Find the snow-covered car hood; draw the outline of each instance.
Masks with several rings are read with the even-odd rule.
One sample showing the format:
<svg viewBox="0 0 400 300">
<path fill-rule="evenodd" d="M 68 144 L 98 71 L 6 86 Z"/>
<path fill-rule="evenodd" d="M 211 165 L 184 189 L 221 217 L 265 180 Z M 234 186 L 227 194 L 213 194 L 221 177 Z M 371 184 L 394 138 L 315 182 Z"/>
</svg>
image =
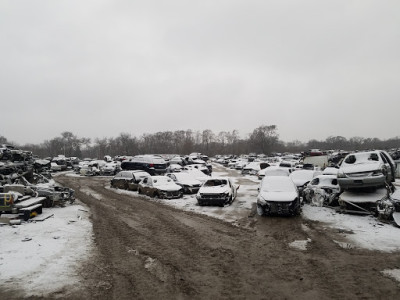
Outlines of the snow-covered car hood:
<svg viewBox="0 0 400 300">
<path fill-rule="evenodd" d="M 164 191 L 177 191 L 181 189 L 182 188 L 178 185 L 174 184 L 164 184 L 155 186 L 157 189 Z"/>
<path fill-rule="evenodd" d="M 209 187 L 201 187 L 199 191 L 199 193 L 210 194 L 220 194 L 224 193 L 229 192 L 229 187 L 227 186 L 213 186 Z"/>
<path fill-rule="evenodd" d="M 198 185 L 202 183 L 198 180 L 192 179 L 194 180 L 187 179 L 183 179 L 185 180 L 179 180 L 179 183 L 185 185 Z"/>
<path fill-rule="evenodd" d="M 298 195 L 297 192 L 293 191 L 270 192 L 265 191 L 261 191 L 260 194 L 260 195 L 263 199 L 267 201 L 280 202 L 288 202 L 292 201 L 296 199 Z"/>
<path fill-rule="evenodd" d="M 378 170 L 380 170 L 382 166 L 382 163 L 378 161 L 379 162 L 372 162 L 372 161 L 368 163 L 354 164 L 355 165 L 346 164 L 342 164 L 342 165 L 339 170 L 339 172 L 341 171 L 345 173 L 349 173 L 368 172 Z"/>
</svg>

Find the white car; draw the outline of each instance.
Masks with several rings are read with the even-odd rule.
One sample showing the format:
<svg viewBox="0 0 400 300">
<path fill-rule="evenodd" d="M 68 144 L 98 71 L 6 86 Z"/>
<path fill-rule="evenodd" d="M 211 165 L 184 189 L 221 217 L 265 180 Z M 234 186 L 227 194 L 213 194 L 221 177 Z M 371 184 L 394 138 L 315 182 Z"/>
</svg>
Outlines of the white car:
<svg viewBox="0 0 400 300">
<path fill-rule="evenodd" d="M 174 182 L 182 187 L 184 193 L 188 193 L 190 194 L 197 193 L 200 188 L 202 184 L 202 182 L 196 179 L 188 173 L 181 172 L 179 173 L 170 173 L 165 176 L 167 176 L 171 178 Z"/>
<path fill-rule="evenodd" d="M 276 214 L 281 215 L 300 215 L 301 206 L 299 194 L 297 188 L 292 179 L 287 176 L 268 176 L 263 179 L 260 185 L 259 192 L 257 199 L 257 212 L 260 216 L 264 215 Z"/>
<path fill-rule="evenodd" d="M 237 195 L 238 186 L 232 183 L 231 179 L 227 177 L 216 177 L 206 180 L 199 190 L 196 196 L 199 205 L 214 205 L 223 206 L 226 204 L 230 204 L 233 202 Z"/>
</svg>

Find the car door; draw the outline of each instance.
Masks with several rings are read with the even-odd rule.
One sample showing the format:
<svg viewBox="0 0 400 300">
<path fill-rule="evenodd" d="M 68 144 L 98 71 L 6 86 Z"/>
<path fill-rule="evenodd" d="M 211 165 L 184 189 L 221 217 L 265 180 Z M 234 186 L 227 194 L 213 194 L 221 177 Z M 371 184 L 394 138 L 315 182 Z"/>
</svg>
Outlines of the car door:
<svg viewBox="0 0 400 300">
<path fill-rule="evenodd" d="M 380 152 L 381 157 L 385 164 L 387 172 L 387 182 L 394 182 L 395 178 L 395 173 L 396 167 L 393 161 L 388 154 L 383 151 Z"/>
</svg>

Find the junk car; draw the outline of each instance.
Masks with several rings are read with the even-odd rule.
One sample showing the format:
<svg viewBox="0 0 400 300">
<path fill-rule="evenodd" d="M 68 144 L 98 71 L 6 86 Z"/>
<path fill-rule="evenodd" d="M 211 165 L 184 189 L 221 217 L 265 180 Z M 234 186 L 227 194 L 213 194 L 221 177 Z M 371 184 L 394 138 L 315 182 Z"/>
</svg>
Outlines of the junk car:
<svg viewBox="0 0 400 300">
<path fill-rule="evenodd" d="M 369 151 L 353 153 L 350 154 L 345 157 L 340 166 L 337 176 L 339 185 L 343 190 L 355 188 L 376 187 L 384 186 L 388 184 L 391 185 L 395 180 L 396 165 L 390 156 L 386 151 L 378 150 L 373 151 Z"/>
<path fill-rule="evenodd" d="M 183 187 L 183 192 L 186 193 L 190 194 L 197 193 L 200 188 L 202 184 L 199 180 L 195 179 L 194 177 L 187 173 L 179 172 L 181 173 L 171 173 L 166 175 L 171 178 L 175 183 Z"/>
<path fill-rule="evenodd" d="M 172 179 L 166 176 L 150 176 L 146 177 L 139 182 L 138 187 L 138 193 L 146 195 L 151 197 L 165 199 L 181 198 L 183 195 L 183 188 L 175 183 Z"/>
<path fill-rule="evenodd" d="M 299 194 L 296 186 L 290 177 L 286 176 L 268 176 L 263 179 L 260 185 L 259 192 L 257 199 L 257 213 L 262 216 L 275 214 L 280 215 L 300 215 L 301 205 Z"/>
<path fill-rule="evenodd" d="M 111 187 L 116 188 L 122 189 L 137 190 L 137 186 L 140 181 L 145 177 L 150 176 L 150 174 L 149 173 L 137 170 L 135 171 L 122 171 L 116 174 L 111 180 Z"/>
<path fill-rule="evenodd" d="M 232 183 L 229 177 L 214 177 L 216 178 L 211 178 L 205 181 L 203 185 L 200 188 L 196 196 L 199 205 L 214 205 L 223 206 L 226 204 L 230 204 L 233 202 L 237 195 L 238 186 Z"/>
</svg>

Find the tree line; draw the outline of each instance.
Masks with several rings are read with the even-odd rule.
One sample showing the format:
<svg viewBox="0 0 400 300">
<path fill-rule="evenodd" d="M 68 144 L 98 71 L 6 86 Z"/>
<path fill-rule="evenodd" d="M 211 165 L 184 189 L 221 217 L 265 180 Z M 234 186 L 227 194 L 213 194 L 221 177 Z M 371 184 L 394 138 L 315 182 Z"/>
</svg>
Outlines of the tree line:
<svg viewBox="0 0 400 300">
<path fill-rule="evenodd" d="M 78 136 L 68 131 L 62 132 L 60 136 L 47 140 L 39 144 L 13 145 L 21 149 L 31 151 L 40 157 L 53 157 L 61 154 L 68 157 L 91 158 L 102 158 L 106 155 L 114 156 L 119 155 L 131 156 L 141 154 L 188 154 L 192 152 L 200 152 L 210 156 L 218 154 L 231 154 L 236 155 L 248 153 L 264 154 L 268 155 L 275 152 L 284 153 L 284 152 L 297 153 L 311 149 L 340 149 L 349 151 L 371 149 L 391 149 L 400 147 L 400 137 L 396 137 L 385 140 L 374 138 L 353 137 L 349 139 L 341 136 L 331 136 L 322 141 L 313 139 L 306 142 L 295 141 L 285 142 L 279 140 L 277 125 L 261 125 L 255 129 L 245 138 L 240 138 L 238 130 L 228 131 L 223 131 L 216 133 L 209 129 L 201 131 L 184 130 L 147 133 L 139 137 L 133 136 L 129 133 L 122 133 L 117 137 L 92 139 Z M 8 144 L 8 139 L 0 135 L 0 144 Z"/>
</svg>

